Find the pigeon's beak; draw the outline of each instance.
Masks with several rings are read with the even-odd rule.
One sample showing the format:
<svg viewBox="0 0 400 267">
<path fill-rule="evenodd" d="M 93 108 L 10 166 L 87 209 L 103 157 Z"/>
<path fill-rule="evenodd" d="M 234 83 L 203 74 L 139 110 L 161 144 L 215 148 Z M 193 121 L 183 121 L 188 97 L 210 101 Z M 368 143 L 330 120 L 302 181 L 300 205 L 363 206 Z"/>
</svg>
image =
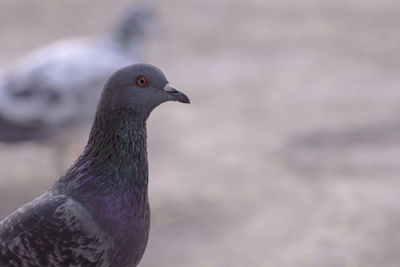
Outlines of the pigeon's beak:
<svg viewBox="0 0 400 267">
<path fill-rule="evenodd" d="M 173 100 L 178 101 L 182 103 L 186 103 L 189 104 L 190 102 L 189 98 L 183 93 L 179 91 L 173 86 L 171 84 L 167 83 L 162 90 L 169 94 L 173 97 Z"/>
</svg>

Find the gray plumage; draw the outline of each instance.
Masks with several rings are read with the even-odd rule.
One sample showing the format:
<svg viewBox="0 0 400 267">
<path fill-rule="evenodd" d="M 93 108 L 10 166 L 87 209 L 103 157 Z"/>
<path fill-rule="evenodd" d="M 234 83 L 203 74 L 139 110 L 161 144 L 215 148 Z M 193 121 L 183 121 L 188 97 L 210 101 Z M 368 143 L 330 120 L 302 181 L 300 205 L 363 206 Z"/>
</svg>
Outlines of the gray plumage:
<svg viewBox="0 0 400 267">
<path fill-rule="evenodd" d="M 154 10 L 149 6 L 143 4 L 129 9 L 115 28 L 106 36 L 74 38 L 61 40 L 32 52 L 21 60 L 15 67 L 0 78 L 0 141 L 6 142 L 42 139 L 64 130 L 73 125 L 93 118 L 95 107 L 101 92 L 99 89 L 114 70 L 132 63 L 142 61 L 144 54 L 146 40 L 154 25 Z"/>
<path fill-rule="evenodd" d="M 148 170 L 146 144 L 146 121 L 151 111 L 160 104 L 167 101 L 177 101 L 189 104 L 188 97 L 171 86 L 161 71 L 153 66 L 145 64 L 136 64 L 122 69 L 113 74 L 104 87 L 87 145 L 83 153 L 67 172 L 57 181 L 49 191 L 35 200 L 23 206 L 0 223 L 0 266 L 113 266 L 117 267 L 136 266 L 143 255 L 147 242 L 149 230 L 150 214 L 147 191 L 148 179 Z"/>
</svg>

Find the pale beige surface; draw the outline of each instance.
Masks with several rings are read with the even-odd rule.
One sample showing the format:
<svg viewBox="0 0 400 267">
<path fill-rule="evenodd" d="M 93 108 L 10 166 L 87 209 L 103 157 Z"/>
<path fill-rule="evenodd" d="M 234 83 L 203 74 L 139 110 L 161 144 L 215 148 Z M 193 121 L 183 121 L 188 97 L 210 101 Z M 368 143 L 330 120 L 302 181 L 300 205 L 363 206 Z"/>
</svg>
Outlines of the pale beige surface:
<svg viewBox="0 0 400 267">
<path fill-rule="evenodd" d="M 140 266 L 263 266 L 283 267 L 296 266 L 397 267 L 400 263 L 400 235 L 397 230 L 400 224 L 400 156 L 400 74 L 400 4 L 396 1 L 321 1 L 317 0 L 285 1 L 272 0 L 164 1 L 158 0 L 162 27 L 150 44 L 149 61 L 161 67 L 171 82 L 191 97 L 192 105 L 166 104 L 154 111 L 149 121 L 150 196 L 152 207 L 152 225 L 149 245 Z M 61 37 L 101 32 L 112 24 L 119 12 L 130 1 L 70 1 L 58 2 L 46 1 L 0 1 L 0 66 L 4 69 L 31 49 Z M 47 145 L 27 143 L 14 146 L 0 144 L 0 217 L 4 217 L 19 205 L 44 191 L 57 177 L 53 157 L 54 151 Z M 69 163 L 77 156 L 87 137 L 88 127 L 74 131 L 74 144 L 68 153 Z"/>
</svg>

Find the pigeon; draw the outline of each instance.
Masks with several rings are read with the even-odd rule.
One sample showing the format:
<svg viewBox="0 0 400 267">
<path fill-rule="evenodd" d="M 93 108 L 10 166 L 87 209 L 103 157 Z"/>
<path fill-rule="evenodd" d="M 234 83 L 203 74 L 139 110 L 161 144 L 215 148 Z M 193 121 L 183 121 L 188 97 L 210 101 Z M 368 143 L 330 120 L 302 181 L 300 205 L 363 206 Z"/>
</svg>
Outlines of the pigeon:
<svg viewBox="0 0 400 267">
<path fill-rule="evenodd" d="M 92 120 L 100 92 L 101 87 L 114 70 L 133 63 L 139 62 L 143 59 L 147 37 L 154 30 L 155 14 L 153 7 L 143 4 L 129 8 L 121 20 L 110 33 L 104 36 L 90 37 L 79 37 L 61 40 L 34 51 L 25 57 L 11 70 L 0 77 L 0 142 L 14 142 L 30 140 L 41 140 L 58 134 L 74 125 Z"/>
<path fill-rule="evenodd" d="M 134 64 L 116 71 L 106 83 L 102 93 L 86 147 L 81 155 L 72 166 L 55 183 L 46 193 L 23 206 L 0 222 L 0 266 L 113 266 L 117 267 L 137 266 L 144 252 L 148 240 L 150 215 L 148 195 L 148 165 L 146 147 L 146 122 L 151 111 L 160 104 L 167 101 L 191 103 L 187 96 L 173 87 L 157 67 L 147 64 Z"/>
</svg>

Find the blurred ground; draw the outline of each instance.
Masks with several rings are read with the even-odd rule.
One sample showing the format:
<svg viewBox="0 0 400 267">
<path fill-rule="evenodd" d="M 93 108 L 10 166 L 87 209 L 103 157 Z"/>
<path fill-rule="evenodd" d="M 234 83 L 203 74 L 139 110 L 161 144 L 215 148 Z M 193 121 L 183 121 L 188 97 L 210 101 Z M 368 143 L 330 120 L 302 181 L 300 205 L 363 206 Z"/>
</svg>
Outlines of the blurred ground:
<svg viewBox="0 0 400 267">
<path fill-rule="evenodd" d="M 170 103 L 162 106 L 152 114 L 149 123 L 150 197 L 152 208 L 152 225 L 149 245 L 140 266 L 264 266 L 283 267 L 296 266 L 397 267 L 400 263 L 400 234 L 396 231 L 400 224 L 400 175 L 400 74 L 400 3 L 396 1 L 343 1 L 212 0 L 158 1 L 163 27 L 150 45 L 149 62 L 161 67 L 171 82 L 190 96 L 193 104 L 187 106 Z M 0 67 L 6 69 L 29 50 L 61 37 L 103 32 L 130 1 L 18 1 L 0 1 Z M 59 174 L 54 166 L 54 152 L 48 144 L 23 143 L 18 145 L 0 145 L 0 217 L 4 217 L 23 203 L 37 196 L 52 184 Z M 88 125 L 74 132 L 74 139 L 79 145 L 68 154 L 68 162 L 72 162 L 86 141 L 88 130 Z"/>
</svg>

